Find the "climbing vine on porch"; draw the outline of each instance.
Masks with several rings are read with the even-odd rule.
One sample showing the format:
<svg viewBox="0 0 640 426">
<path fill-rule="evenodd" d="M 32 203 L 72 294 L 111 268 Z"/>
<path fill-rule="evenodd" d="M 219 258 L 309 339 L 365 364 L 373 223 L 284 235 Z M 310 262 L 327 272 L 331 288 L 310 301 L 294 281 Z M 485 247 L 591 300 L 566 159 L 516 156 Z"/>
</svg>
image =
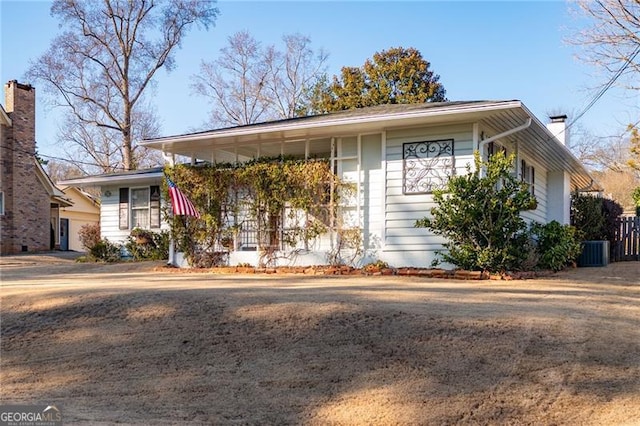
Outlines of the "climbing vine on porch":
<svg viewBox="0 0 640 426">
<path fill-rule="evenodd" d="M 165 168 L 165 172 L 190 199 L 201 214 L 199 219 L 176 216 L 169 217 L 172 227 L 172 235 L 180 250 L 185 252 L 192 265 L 211 266 L 223 263 L 227 251 L 237 248 L 239 232 L 250 221 L 257 234 L 257 248 L 262 266 L 272 263 L 282 247 L 293 251 L 307 245 L 318 236 L 336 227 L 336 213 L 339 198 L 352 190 L 352 186 L 343 182 L 331 171 L 330 162 L 325 160 L 303 160 L 281 157 L 271 158 L 262 158 L 239 164 L 224 164 L 180 165 Z M 168 190 L 165 183 L 164 189 L 166 198 Z"/>
</svg>

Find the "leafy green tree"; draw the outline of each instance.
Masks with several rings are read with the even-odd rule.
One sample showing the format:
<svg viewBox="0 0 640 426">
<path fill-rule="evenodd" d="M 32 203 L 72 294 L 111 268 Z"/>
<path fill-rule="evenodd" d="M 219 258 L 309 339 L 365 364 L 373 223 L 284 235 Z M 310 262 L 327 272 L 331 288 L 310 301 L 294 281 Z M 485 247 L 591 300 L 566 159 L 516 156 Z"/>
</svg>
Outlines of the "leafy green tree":
<svg viewBox="0 0 640 426">
<path fill-rule="evenodd" d="M 529 240 L 527 225 L 520 215 L 522 211 L 534 208 L 537 200 L 530 192 L 527 186 L 512 174 L 515 155 L 507 156 L 501 152 L 495 155 L 487 162 L 483 162 L 476 151 L 474 171 L 468 166 L 468 174 L 452 177 L 444 189 L 434 191 L 434 200 L 437 206 L 431 209 L 431 217 L 426 217 L 417 221 L 415 226 L 428 228 L 436 234 L 447 238 L 448 242 L 444 244 L 447 251 L 439 253 L 443 260 L 464 269 L 497 272 L 521 269 L 529 253 L 526 249 Z"/>
<path fill-rule="evenodd" d="M 423 58 L 421 53 L 414 48 L 397 47 L 375 53 L 372 59 L 368 59 L 362 67 L 343 67 L 340 77 L 334 76 L 332 82 L 327 85 L 321 85 L 316 88 L 313 107 L 317 113 L 336 111 L 385 104 L 421 103 L 428 102 L 438 102 L 446 100 L 444 87 L 439 81 L 439 76 L 430 69 L 430 63 Z"/>
</svg>

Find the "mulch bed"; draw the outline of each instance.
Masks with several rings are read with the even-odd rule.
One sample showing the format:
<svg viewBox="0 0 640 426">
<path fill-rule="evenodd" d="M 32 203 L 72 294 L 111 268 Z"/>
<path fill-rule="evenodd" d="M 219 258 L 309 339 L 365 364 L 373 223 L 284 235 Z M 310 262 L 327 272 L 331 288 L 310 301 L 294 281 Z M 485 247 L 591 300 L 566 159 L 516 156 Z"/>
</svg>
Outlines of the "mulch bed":
<svg viewBox="0 0 640 426">
<path fill-rule="evenodd" d="M 448 270 L 437 268 L 419 268 L 411 267 L 389 268 L 382 268 L 367 266 L 363 268 L 356 268 L 348 266 L 310 266 L 276 267 L 224 266 L 209 268 L 177 268 L 170 266 L 156 268 L 163 271 L 172 270 L 183 272 L 225 274 L 258 274 L 299 275 L 346 276 L 417 276 L 431 278 L 468 280 L 515 280 L 532 279 L 552 274 L 554 272 L 548 271 L 509 272 L 501 274 L 492 274 L 480 271 Z"/>
</svg>

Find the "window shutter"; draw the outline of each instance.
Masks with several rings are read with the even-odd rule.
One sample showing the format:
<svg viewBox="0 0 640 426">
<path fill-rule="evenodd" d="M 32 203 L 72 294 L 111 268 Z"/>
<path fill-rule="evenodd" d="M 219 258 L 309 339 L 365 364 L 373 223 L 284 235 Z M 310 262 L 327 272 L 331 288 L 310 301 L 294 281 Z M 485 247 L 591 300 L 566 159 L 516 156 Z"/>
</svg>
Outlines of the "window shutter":
<svg viewBox="0 0 640 426">
<path fill-rule="evenodd" d="M 160 193 L 160 186 L 150 186 L 150 228 L 160 228 L 161 223 L 160 218 L 160 202 L 161 198 Z"/>
<path fill-rule="evenodd" d="M 124 230 L 129 228 L 129 188 L 119 188 L 119 229 Z"/>
<path fill-rule="evenodd" d="M 532 166 L 531 165 L 530 172 L 530 182 L 531 194 L 535 196 L 535 168 Z"/>
</svg>

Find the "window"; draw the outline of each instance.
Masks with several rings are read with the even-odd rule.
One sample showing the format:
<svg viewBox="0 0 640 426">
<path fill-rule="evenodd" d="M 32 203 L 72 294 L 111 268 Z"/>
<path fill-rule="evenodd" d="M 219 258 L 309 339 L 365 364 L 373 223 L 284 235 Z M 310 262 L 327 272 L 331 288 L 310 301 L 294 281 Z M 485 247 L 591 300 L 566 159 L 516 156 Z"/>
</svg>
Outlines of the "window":
<svg viewBox="0 0 640 426">
<path fill-rule="evenodd" d="M 527 183 L 529 187 L 531 195 L 535 196 L 535 169 L 531 164 L 527 164 L 525 160 L 521 160 L 521 178 L 522 182 Z"/>
<path fill-rule="evenodd" d="M 438 140 L 409 143 L 403 143 L 403 194 L 421 194 L 430 193 L 437 189 L 442 189 L 447 183 L 450 177 L 454 175 L 455 170 L 454 155 L 454 139 L 447 139 L 445 140 Z"/>
<path fill-rule="evenodd" d="M 144 188 L 131 188 L 131 224 L 133 228 L 139 227 L 142 228 L 148 228 L 150 221 L 149 209 L 150 205 L 149 200 L 149 187 Z"/>
<path fill-rule="evenodd" d="M 160 227 L 160 190 L 159 186 L 149 186 L 151 187 L 127 188 L 120 188 L 119 193 L 119 229 L 124 230 L 138 227 L 147 229 Z"/>
<path fill-rule="evenodd" d="M 160 202 L 161 198 L 159 186 L 150 186 L 150 228 L 160 228 L 161 225 L 160 220 Z"/>
<path fill-rule="evenodd" d="M 490 159 L 491 157 L 499 152 L 502 152 L 505 156 L 506 158 L 507 154 L 507 151 L 505 147 L 499 144 L 494 142 L 490 142 L 487 146 L 487 159 Z"/>
<path fill-rule="evenodd" d="M 4 192 L 0 192 L 0 216 L 5 214 L 4 207 Z"/>
<path fill-rule="evenodd" d="M 129 229 L 129 188 L 119 188 L 119 229 L 124 230 Z"/>
</svg>

